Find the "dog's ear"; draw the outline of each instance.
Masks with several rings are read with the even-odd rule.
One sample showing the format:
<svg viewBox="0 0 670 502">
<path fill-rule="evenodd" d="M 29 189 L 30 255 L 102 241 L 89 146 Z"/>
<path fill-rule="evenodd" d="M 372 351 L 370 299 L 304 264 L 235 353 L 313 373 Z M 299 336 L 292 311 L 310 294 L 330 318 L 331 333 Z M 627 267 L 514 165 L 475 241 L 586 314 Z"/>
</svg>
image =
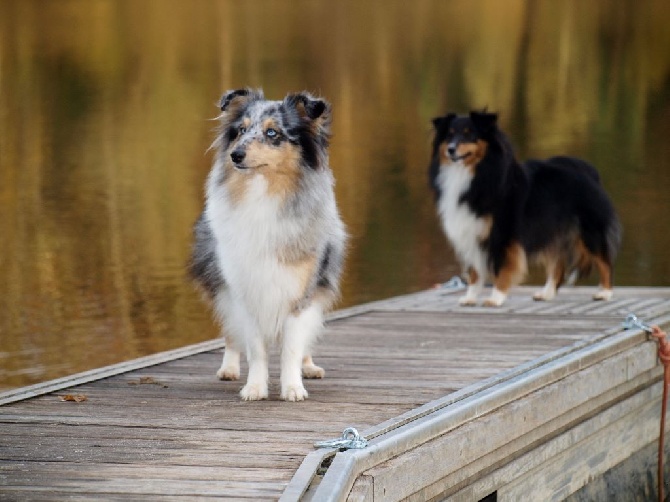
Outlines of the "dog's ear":
<svg viewBox="0 0 670 502">
<path fill-rule="evenodd" d="M 284 103 L 288 108 L 295 109 L 300 117 L 313 121 L 319 119 L 322 123 L 330 119 L 330 104 L 326 101 L 320 98 L 316 98 L 307 92 L 301 92 L 299 93 L 290 94 L 285 98 Z"/>
<path fill-rule="evenodd" d="M 234 90 L 229 90 L 224 93 L 219 104 L 220 109 L 224 112 L 228 111 L 231 106 L 248 102 L 253 99 L 263 99 L 263 95 L 262 91 L 258 90 L 255 91 L 250 89 L 238 89 Z"/>
<path fill-rule="evenodd" d="M 305 129 L 322 141 L 324 146 L 327 146 L 330 135 L 331 113 L 331 105 L 324 99 L 315 97 L 307 92 L 289 94 L 284 101 L 284 105 L 288 110 L 292 110 L 297 116 Z"/>
<path fill-rule="evenodd" d="M 307 92 L 288 94 L 282 103 L 282 107 L 287 116 L 290 134 L 294 135 L 298 140 L 302 149 L 302 155 L 304 164 L 315 170 L 328 163 L 326 150 L 329 144 L 331 116 L 331 106 L 326 100 L 313 96 Z"/>
<path fill-rule="evenodd" d="M 480 134 L 485 135 L 489 133 L 496 127 L 497 121 L 497 114 L 493 113 L 472 111 L 470 114 L 470 118 L 475 126 L 477 130 Z"/>
<path fill-rule="evenodd" d="M 440 128 L 447 128 L 456 116 L 457 115 L 453 113 L 449 113 L 442 117 L 437 117 L 432 119 L 432 123 L 435 130 L 440 130 Z"/>
</svg>

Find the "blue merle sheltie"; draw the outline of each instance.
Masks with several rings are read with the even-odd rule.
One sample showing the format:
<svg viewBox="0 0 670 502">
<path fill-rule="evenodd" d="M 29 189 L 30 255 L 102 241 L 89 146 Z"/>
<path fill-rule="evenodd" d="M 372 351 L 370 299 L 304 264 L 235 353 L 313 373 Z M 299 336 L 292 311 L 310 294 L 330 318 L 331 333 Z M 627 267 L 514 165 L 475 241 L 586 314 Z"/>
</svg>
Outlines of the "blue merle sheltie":
<svg viewBox="0 0 670 502">
<path fill-rule="evenodd" d="M 265 100 L 262 90 L 243 89 L 226 92 L 221 100 L 220 128 L 214 143 L 215 159 L 206 183 L 206 205 L 194 228 L 194 243 L 190 272 L 211 300 L 226 343 L 222 364 L 216 375 L 223 380 L 237 380 L 240 376 L 240 352 L 245 351 L 249 366 L 247 382 L 239 393 L 244 401 L 268 398 L 268 349 L 274 342 L 281 345 L 281 399 L 300 402 L 309 396 L 301 378 L 323 378 L 324 370 L 312 361 L 311 348 L 322 329 L 324 314 L 338 296 L 338 287 L 345 249 L 346 233 L 338 212 L 333 190 L 334 178 L 329 166 L 328 149 L 330 135 L 331 107 L 329 103 L 306 92 L 290 94 L 281 101 Z"/>
<path fill-rule="evenodd" d="M 497 125 L 497 115 L 485 112 L 472 112 L 468 115 L 448 114 L 433 120 L 435 131 L 429 176 L 443 228 L 463 268 L 468 281 L 467 291 L 460 301 L 460 305 L 475 305 L 486 280 L 492 279 L 493 289 L 484 306 L 499 306 L 503 304 L 511 287 L 519 283 L 526 274 L 528 262 L 544 264 L 547 277 L 545 286 L 533 296 L 537 300 L 551 300 L 556 294 L 557 288 L 567 280 L 586 275 L 594 264 L 600 276 L 600 290 L 592 297 L 596 300 L 609 300 L 612 296 L 612 269 L 621 239 L 621 228 L 611 201 L 602 186 L 597 170 L 585 161 L 567 156 L 553 157 L 546 160 L 530 160 L 522 164 L 517 161 L 510 142 Z"/>
</svg>

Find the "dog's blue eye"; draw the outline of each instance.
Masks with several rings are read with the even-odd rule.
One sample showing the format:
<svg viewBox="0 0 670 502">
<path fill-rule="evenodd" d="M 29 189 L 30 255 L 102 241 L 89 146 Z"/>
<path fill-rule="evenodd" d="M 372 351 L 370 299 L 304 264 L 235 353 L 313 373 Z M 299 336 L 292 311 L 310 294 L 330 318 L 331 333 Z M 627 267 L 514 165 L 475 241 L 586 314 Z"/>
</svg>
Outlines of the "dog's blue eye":
<svg viewBox="0 0 670 502">
<path fill-rule="evenodd" d="M 268 128 L 266 131 L 266 136 L 270 138 L 275 138 L 278 134 L 278 133 L 275 129 L 271 128 Z"/>
<path fill-rule="evenodd" d="M 246 131 L 247 130 L 245 126 L 240 126 L 239 129 L 238 128 L 240 134 L 244 134 Z"/>
</svg>

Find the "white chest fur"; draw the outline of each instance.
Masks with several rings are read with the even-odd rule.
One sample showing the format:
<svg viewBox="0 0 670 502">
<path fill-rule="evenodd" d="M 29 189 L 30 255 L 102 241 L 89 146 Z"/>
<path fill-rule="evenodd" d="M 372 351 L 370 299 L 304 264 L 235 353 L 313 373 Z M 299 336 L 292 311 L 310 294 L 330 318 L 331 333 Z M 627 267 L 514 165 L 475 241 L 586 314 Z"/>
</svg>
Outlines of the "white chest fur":
<svg viewBox="0 0 670 502">
<path fill-rule="evenodd" d="M 267 192 L 267 181 L 262 175 L 251 175 L 244 198 L 233 204 L 222 186 L 209 192 L 206 214 L 217 242 L 216 251 L 219 264 L 229 288 L 231 300 L 247 311 L 258 324 L 257 329 L 266 336 L 273 337 L 277 335 L 285 318 L 302 294 L 301 283 L 290 268 L 282 261 L 281 250 L 288 240 L 299 238 L 301 224 L 293 218 L 282 217 L 279 197 L 269 196 Z"/>
<path fill-rule="evenodd" d="M 468 168 L 460 162 L 442 166 L 438 180 L 442 192 L 438 204 L 438 210 L 444 230 L 458 257 L 465 266 L 474 266 L 479 270 L 483 270 L 486 263 L 486 257 L 480 246 L 481 236 L 486 234 L 488 229 L 488 223 L 486 219 L 477 217 L 470 209 L 467 204 L 459 202 L 461 195 L 469 188 L 472 181 L 473 175 Z"/>
</svg>

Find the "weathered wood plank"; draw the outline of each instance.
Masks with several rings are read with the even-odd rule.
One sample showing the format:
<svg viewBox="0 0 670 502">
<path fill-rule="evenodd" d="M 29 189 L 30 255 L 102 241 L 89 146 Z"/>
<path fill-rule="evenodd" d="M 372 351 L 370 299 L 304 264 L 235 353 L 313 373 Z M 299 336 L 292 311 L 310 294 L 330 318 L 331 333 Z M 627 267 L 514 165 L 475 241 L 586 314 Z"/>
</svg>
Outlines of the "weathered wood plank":
<svg viewBox="0 0 670 502">
<path fill-rule="evenodd" d="M 96 479 L 95 483 L 82 484 L 81 480 L 71 480 L 63 476 L 53 477 L 51 486 L 37 486 L 33 484 L 19 485 L 9 485 L 3 489 L 3 496 L 12 492 L 17 496 L 13 500 L 32 499 L 32 492 L 54 493 L 53 491 L 78 494 L 86 494 L 93 499 L 100 498 L 109 494 L 125 494 L 143 498 L 145 494 L 164 496 L 173 496 L 177 495 L 224 498 L 248 498 L 254 500 L 277 500 L 281 494 L 284 486 L 279 483 L 254 481 L 250 482 L 214 481 L 209 480 L 200 482 L 187 480 L 145 479 L 134 479 L 130 480 L 126 478 L 112 479 Z"/>
<path fill-rule="evenodd" d="M 639 315 L 670 313 L 670 289 L 620 288 L 614 302 L 597 304 L 589 300 L 594 288 L 563 289 L 555 302 L 542 304 L 529 299 L 534 288 L 517 288 L 504 309 L 458 307 L 459 292 L 436 289 L 356 307 L 332 314 L 314 357 L 326 370 L 326 379 L 305 382 L 311 398 L 302 404 L 278 401 L 278 352 L 271 354 L 271 400 L 255 403 L 240 402 L 238 394 L 243 382 L 219 382 L 214 375 L 222 353 L 220 340 L 94 371 L 0 395 L 0 441 L 0 498 L 40 500 L 67 499 L 156 500 L 221 497 L 255 500 L 275 500 L 284 492 L 303 493 L 323 455 L 312 450 L 314 441 L 335 438 L 348 425 L 376 436 L 402 426 L 409 427 L 430 411 L 492 388 L 500 374 L 514 379 L 519 369 L 542 364 L 615 333 L 629 308 Z M 293 475 L 310 452 L 313 465 L 302 468 L 298 487 L 290 484 Z M 85 394 L 89 400 L 81 403 L 61 402 L 58 394 Z M 372 487 L 362 481 L 358 485 L 364 500 Z"/>
<path fill-rule="evenodd" d="M 86 480 L 97 475 L 103 470 L 109 479 L 143 480 L 190 481 L 217 482 L 223 479 L 234 482 L 241 485 L 245 484 L 249 485 L 258 482 L 285 481 L 287 468 L 280 465 L 273 469 L 243 466 L 236 468 L 227 466 L 205 465 L 192 466 L 186 465 L 180 465 L 177 461 L 172 465 L 157 465 L 148 463 L 139 469 L 132 463 L 107 462 L 100 462 L 96 465 L 66 460 L 57 463 L 38 460 L 39 464 L 20 463 L 5 467 L 1 470 L 10 482 L 6 486 L 11 486 L 12 476 L 31 468 L 30 486 L 36 487 L 45 486 L 54 486 L 51 478 L 58 477 L 61 482 L 68 484 Z M 293 470 L 288 468 L 289 475 Z"/>
<path fill-rule="evenodd" d="M 526 476 L 520 477 L 513 483 L 498 490 L 498 501 L 517 501 L 527 497 L 530 500 L 560 501 L 587 484 L 589 480 L 602 474 L 624 460 L 634 452 L 657 440 L 659 423 L 658 413 L 660 402 L 656 401 L 652 406 L 647 406 L 614 423 L 600 428 L 585 440 L 546 462 L 537 464 L 534 470 Z"/>
</svg>

